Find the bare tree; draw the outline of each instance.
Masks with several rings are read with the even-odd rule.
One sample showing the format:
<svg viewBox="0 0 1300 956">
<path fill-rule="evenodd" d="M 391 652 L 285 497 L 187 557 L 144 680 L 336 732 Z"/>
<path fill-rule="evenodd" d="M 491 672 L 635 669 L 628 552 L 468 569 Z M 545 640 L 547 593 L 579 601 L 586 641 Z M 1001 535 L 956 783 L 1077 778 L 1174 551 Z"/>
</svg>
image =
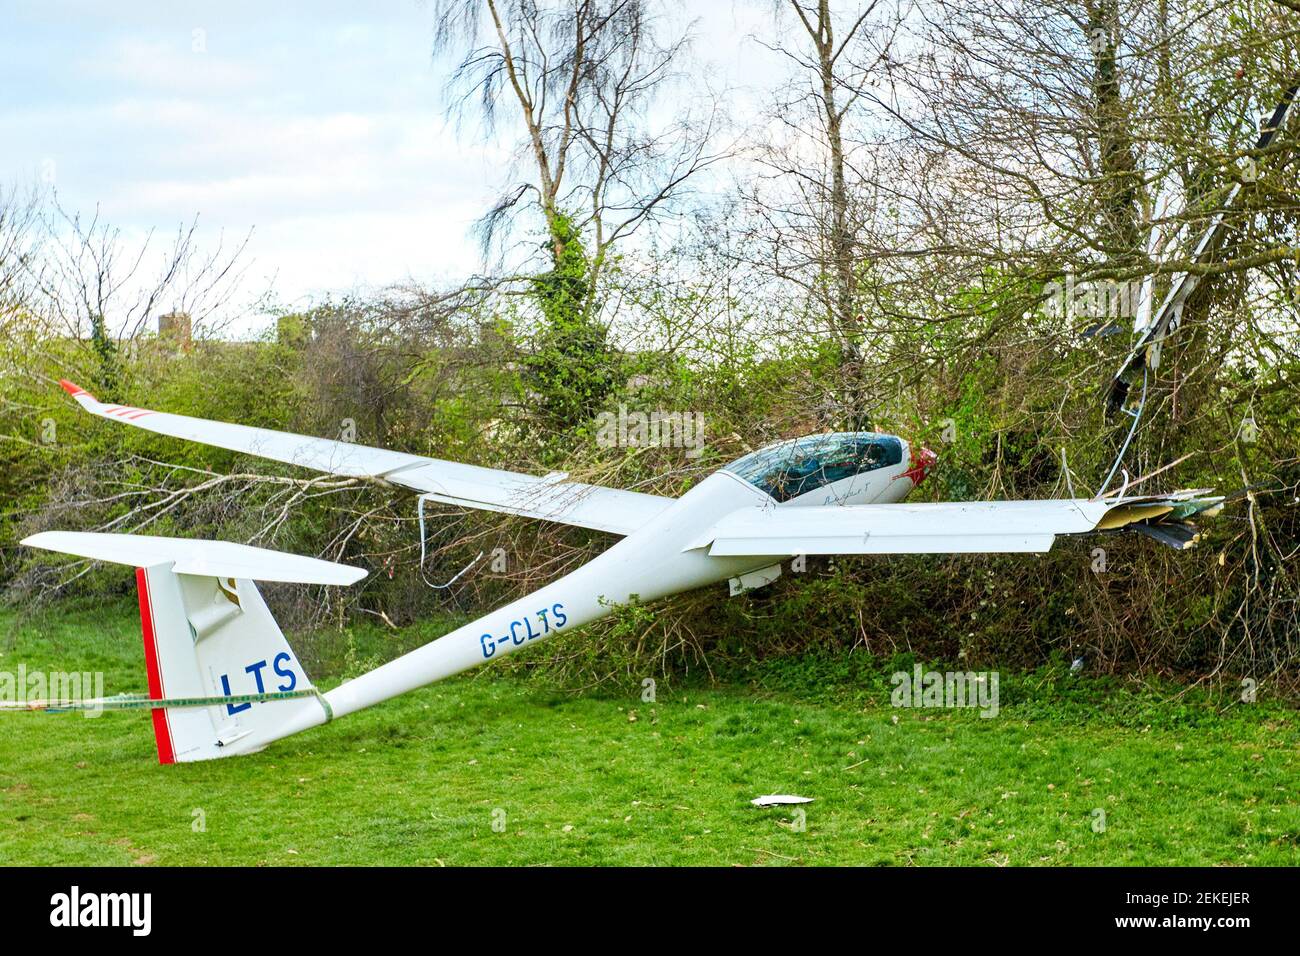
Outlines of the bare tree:
<svg viewBox="0 0 1300 956">
<path fill-rule="evenodd" d="M 592 264 L 597 269 L 612 245 L 664 214 L 681 195 L 690 176 L 719 158 L 707 150 L 717 117 L 712 111 L 699 115 L 678 107 L 673 116 L 653 125 L 648 118 L 657 95 L 681 79 L 675 71 L 690 42 L 689 30 L 665 42 L 662 18 L 647 0 L 575 0 L 541 3 L 530 0 L 442 0 L 436 7 L 435 54 L 447 55 L 464 43 L 470 46 L 455 68 L 448 86 L 458 113 L 475 97 L 486 134 L 496 130 L 504 100 L 523 127 L 521 151 L 530 161 L 531 173 L 507 191 L 482 221 L 482 237 L 490 243 L 527 196 L 545 224 L 552 261 L 559 262 L 570 239 L 590 235 Z"/>
<path fill-rule="evenodd" d="M 246 268 L 245 251 L 251 234 L 229 247 L 221 240 L 205 251 L 196 242 L 198 218 L 179 227 L 169 243 L 159 246 L 151 229 L 140 242 L 129 241 L 119 229 L 101 219 L 98 208 L 88 220 L 66 210 L 54 199 L 42 220 L 44 239 L 40 255 L 29 257 L 26 271 L 35 301 L 33 307 L 45 326 L 45 333 L 80 340 L 87 336 L 93 352 L 94 382 L 110 400 L 118 388 L 117 353 L 120 342 L 133 340 L 163 308 L 187 313 L 198 326 L 229 302 Z"/>
<path fill-rule="evenodd" d="M 474 99 L 486 133 L 494 132 L 506 104 L 521 126 L 520 153 L 526 173 L 506 191 L 479 224 L 485 251 L 506 236 L 516 216 L 525 212 L 546 234 L 544 266 L 526 266 L 527 287 L 543 318 L 532 383 L 552 425 L 571 426 L 589 417 L 620 378 L 599 315 L 601 282 L 616 244 L 676 210 L 692 176 L 719 158 L 708 150 L 717 120 L 716 110 L 677 109 L 662 120 L 654 109 L 656 96 L 680 80 L 673 71 L 687 48 L 690 30 L 664 41 L 665 25 L 656 5 L 644 0 L 442 0 L 436 6 L 435 54 L 445 55 L 466 45 L 449 83 L 458 115 Z"/>
<path fill-rule="evenodd" d="M 869 117 L 861 115 L 865 91 L 890 70 L 892 47 L 906 13 L 907 4 L 883 0 L 839 4 L 828 0 L 785 0 L 775 6 L 778 28 L 787 14 L 797 26 L 790 40 L 779 42 L 757 41 L 782 55 L 794 68 L 791 93 L 779 96 L 766 120 L 784 130 L 784 135 L 773 139 L 765 128 L 751 152 L 761 174 L 741 189 L 754 222 L 753 245 L 760 266 L 801 287 L 815 302 L 838 349 L 843 380 L 840 395 L 834 397 L 832 415 L 851 427 L 859 427 L 869 416 L 863 385 L 862 231 L 875 213 L 879 194 L 874 156 L 868 142 Z"/>
<path fill-rule="evenodd" d="M 7 321 L 15 316 L 28 291 L 26 287 L 27 265 L 34 252 L 34 229 L 38 208 L 36 195 L 26 195 L 17 190 L 0 187 L 0 322 Z"/>
<path fill-rule="evenodd" d="M 890 188 L 893 228 L 863 243 L 860 253 L 891 288 L 890 336 L 896 338 L 906 319 L 945 327 L 927 343 L 906 336 L 908 348 L 942 346 L 950 355 L 979 348 L 995 312 L 1008 331 L 1024 328 L 1024 313 L 1038 313 L 1046 285 L 1112 283 L 1130 291 L 1148 276 L 1187 269 L 1209 274 L 1238 273 L 1288 259 L 1286 243 L 1265 242 L 1207 262 L 1187 262 L 1188 242 L 1216 215 L 1226 190 L 1252 168 L 1244 155 L 1256 135 L 1256 117 L 1290 82 L 1297 27 L 1266 6 L 1251 19 L 1214 0 L 1176 11 L 1163 0 L 1051 0 L 1047 2 L 924 0 L 907 28 L 906 55 L 892 64 L 890 86 L 863 92 L 875 112 L 895 128 L 894 170 Z M 1030 341 L 1036 347 L 1066 347 L 1086 331 L 1108 363 L 1137 296 L 1127 292 L 1118 304 L 1123 316 L 1064 313 L 1035 322 Z M 1228 214 L 1233 222 L 1246 226 L 1254 215 L 1251 202 Z M 1170 242 L 1160 261 L 1150 259 L 1160 234 Z M 1176 201 L 1156 201 L 1162 184 Z M 1100 373 L 1093 371 L 1085 386 L 1093 388 Z M 1281 169 L 1268 156 L 1252 158 Z"/>
<path fill-rule="evenodd" d="M 10 385 L 29 374 L 33 353 L 39 346 L 36 321 L 31 311 L 31 291 L 29 279 L 29 264 L 37 253 L 38 239 L 36 227 L 39 207 L 37 194 L 0 187 L 0 442 L 21 440 L 10 434 L 8 415 L 19 403 L 18 390 Z"/>
</svg>

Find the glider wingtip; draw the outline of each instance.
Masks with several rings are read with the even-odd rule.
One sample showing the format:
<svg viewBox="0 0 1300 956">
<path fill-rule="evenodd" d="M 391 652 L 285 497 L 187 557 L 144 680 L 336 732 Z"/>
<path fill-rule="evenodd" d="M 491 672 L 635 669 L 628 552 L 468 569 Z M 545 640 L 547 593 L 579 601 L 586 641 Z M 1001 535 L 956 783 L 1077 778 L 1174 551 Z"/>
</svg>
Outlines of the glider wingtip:
<svg viewBox="0 0 1300 956">
<path fill-rule="evenodd" d="M 75 398 L 84 395 L 89 398 L 94 398 L 88 392 L 79 386 L 67 379 L 60 379 L 59 384 L 69 395 Z"/>
</svg>

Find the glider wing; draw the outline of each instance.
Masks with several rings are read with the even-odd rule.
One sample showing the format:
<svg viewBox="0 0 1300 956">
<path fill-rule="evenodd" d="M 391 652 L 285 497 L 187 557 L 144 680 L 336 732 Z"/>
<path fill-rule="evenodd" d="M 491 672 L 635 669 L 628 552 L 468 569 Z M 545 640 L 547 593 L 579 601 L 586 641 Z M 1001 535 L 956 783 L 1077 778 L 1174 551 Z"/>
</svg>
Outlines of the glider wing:
<svg viewBox="0 0 1300 956">
<path fill-rule="evenodd" d="M 547 520 L 625 535 L 650 521 L 672 503 L 671 498 L 569 481 L 562 472 L 542 477 L 481 467 L 345 442 L 100 402 L 76 385 L 65 380 L 60 384 L 90 414 L 168 436 L 205 444 L 339 476 L 380 479 L 423 493 L 438 502 Z"/>
<path fill-rule="evenodd" d="M 1201 275 L 1185 272 L 1175 276 L 1161 305 L 1144 329 L 1110 384 L 1107 395 L 1107 416 L 1112 417 L 1125 405 L 1132 383 L 1147 369 L 1155 369 L 1159 363 L 1161 346 L 1164 340 L 1179 327 L 1185 303 L 1201 281 Z M 1206 261 L 1214 250 L 1217 237 L 1223 225 L 1226 213 L 1235 206 L 1243 191 L 1243 182 L 1239 181 L 1231 189 L 1197 241 L 1190 254 L 1191 261 L 1198 264 Z M 1254 148 L 1256 154 L 1268 148 L 1278 132 L 1285 124 L 1300 85 L 1292 85 L 1286 92 L 1263 127 Z"/>
<path fill-rule="evenodd" d="M 1223 499 L 1198 497 L 1191 492 L 1120 500 L 1059 499 L 1055 500 L 875 504 L 852 506 L 776 507 L 765 505 L 743 508 L 729 514 L 692 543 L 691 549 L 705 547 L 712 556 L 788 556 L 802 554 L 913 554 L 1047 552 L 1057 536 L 1127 528 L 1158 530 L 1155 539 L 1182 549 L 1196 542 L 1195 528 L 1186 519 L 1196 513 L 1214 513 Z"/>
</svg>

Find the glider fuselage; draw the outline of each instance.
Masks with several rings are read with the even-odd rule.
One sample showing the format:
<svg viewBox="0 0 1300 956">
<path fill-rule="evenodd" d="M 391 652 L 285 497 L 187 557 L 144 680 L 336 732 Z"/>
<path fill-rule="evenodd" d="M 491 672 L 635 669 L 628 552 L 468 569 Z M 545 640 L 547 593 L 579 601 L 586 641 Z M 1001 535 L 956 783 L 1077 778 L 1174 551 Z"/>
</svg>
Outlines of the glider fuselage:
<svg viewBox="0 0 1300 956">
<path fill-rule="evenodd" d="M 684 494 L 655 519 L 581 567 L 551 583 L 370 672 L 346 682 L 324 695 L 336 717 L 347 714 L 518 650 L 556 634 L 567 633 L 610 614 L 618 606 L 634 601 L 649 601 L 727 580 L 774 564 L 772 556 L 728 557 L 710 556 L 706 547 L 693 546 L 702 531 L 733 511 L 757 505 L 783 509 L 837 503 L 847 505 L 902 501 L 922 475 L 900 439 L 903 454 L 898 462 L 821 485 L 780 502 L 733 471 L 731 466 L 718 471 Z M 300 722 L 281 727 L 274 740 L 325 721 L 323 716 L 307 711 Z M 254 750 L 270 741 L 249 739 L 239 744 Z"/>
</svg>

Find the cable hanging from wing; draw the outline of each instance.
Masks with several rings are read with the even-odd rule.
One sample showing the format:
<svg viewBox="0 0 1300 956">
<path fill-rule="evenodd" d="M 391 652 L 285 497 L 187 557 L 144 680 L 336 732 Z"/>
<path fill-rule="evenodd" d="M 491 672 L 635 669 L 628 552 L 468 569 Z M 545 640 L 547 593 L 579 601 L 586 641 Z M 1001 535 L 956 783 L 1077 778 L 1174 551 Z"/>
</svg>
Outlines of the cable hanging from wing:
<svg viewBox="0 0 1300 956">
<path fill-rule="evenodd" d="M 417 499 L 417 508 L 420 549 L 419 567 L 421 578 L 428 587 L 435 590 L 448 590 L 462 577 L 472 569 L 484 556 L 486 552 L 482 551 L 468 564 L 444 583 L 440 584 L 434 582 L 429 579 L 425 571 L 426 555 L 426 541 L 425 502 L 432 499 L 432 495 L 422 494 Z M 449 592 L 457 602 L 458 607 L 460 602 L 455 596 L 455 592 Z"/>
</svg>

